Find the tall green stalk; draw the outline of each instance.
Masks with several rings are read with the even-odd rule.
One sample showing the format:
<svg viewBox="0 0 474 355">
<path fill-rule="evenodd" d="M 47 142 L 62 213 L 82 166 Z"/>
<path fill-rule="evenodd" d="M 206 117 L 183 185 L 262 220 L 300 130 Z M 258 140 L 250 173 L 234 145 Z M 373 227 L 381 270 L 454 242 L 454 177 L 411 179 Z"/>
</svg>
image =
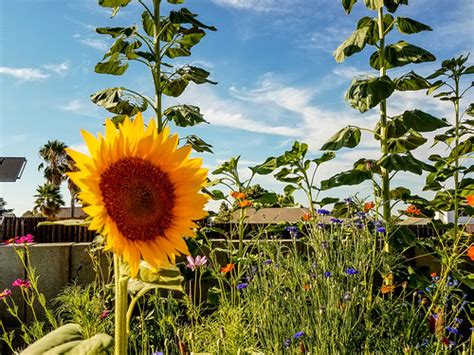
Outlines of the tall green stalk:
<svg viewBox="0 0 474 355">
<path fill-rule="evenodd" d="M 153 108 L 155 112 L 158 132 L 161 132 L 163 128 L 162 113 L 162 100 L 161 77 L 161 50 L 160 41 L 161 29 L 160 10 L 161 0 L 153 0 L 154 8 L 154 49 L 156 62 L 152 68 L 152 72 L 154 84 L 155 94 L 155 105 Z"/>
</svg>

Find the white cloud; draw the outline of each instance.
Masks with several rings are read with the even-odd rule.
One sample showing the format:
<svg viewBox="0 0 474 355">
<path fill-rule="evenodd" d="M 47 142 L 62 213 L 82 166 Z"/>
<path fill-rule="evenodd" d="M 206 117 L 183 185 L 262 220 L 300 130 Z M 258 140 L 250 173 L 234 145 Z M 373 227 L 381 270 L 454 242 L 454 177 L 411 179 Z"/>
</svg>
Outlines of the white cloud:
<svg viewBox="0 0 474 355">
<path fill-rule="evenodd" d="M 98 108 L 91 102 L 80 99 L 73 99 L 65 104 L 58 107 L 58 109 L 69 112 L 75 113 L 80 115 L 93 117 L 97 117 L 98 113 Z"/>
<path fill-rule="evenodd" d="M 287 9 L 299 1 L 300 0 L 282 0 L 278 1 L 270 0 L 213 0 L 214 3 L 220 6 L 225 6 L 242 10 L 250 10 L 260 12 L 282 11 Z"/>
<path fill-rule="evenodd" d="M 100 39 L 84 38 L 86 39 L 81 39 L 80 42 L 81 43 L 87 46 L 100 50 L 104 51 L 108 49 L 109 47 L 108 43 L 104 40 Z"/>
<path fill-rule="evenodd" d="M 47 70 L 51 71 L 57 74 L 62 75 L 66 73 L 70 67 L 69 62 L 65 62 L 57 64 L 47 64 L 42 66 Z"/>
<path fill-rule="evenodd" d="M 11 76 L 22 81 L 26 81 L 41 80 L 51 76 L 47 73 L 45 73 L 39 69 L 33 68 L 18 68 L 4 67 L 0 67 L 0 75 L 4 75 Z"/>
<path fill-rule="evenodd" d="M 89 155 L 90 153 L 88 149 L 86 144 L 78 144 L 76 145 L 72 145 L 67 148 L 69 148 L 73 150 L 78 151 L 84 154 Z"/>
</svg>

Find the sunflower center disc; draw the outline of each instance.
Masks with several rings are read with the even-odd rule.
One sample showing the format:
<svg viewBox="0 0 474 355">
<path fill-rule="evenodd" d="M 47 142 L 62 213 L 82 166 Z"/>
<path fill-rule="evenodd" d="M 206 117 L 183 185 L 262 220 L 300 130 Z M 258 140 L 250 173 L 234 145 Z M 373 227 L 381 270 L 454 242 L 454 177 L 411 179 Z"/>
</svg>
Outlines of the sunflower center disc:
<svg viewBox="0 0 474 355">
<path fill-rule="evenodd" d="M 122 235 L 131 241 L 145 241 L 160 235 L 164 235 L 164 231 L 170 226 L 172 219 L 172 210 L 174 206 L 174 188 L 167 174 L 158 167 L 140 158 L 124 158 L 113 164 L 101 175 L 100 188 L 108 215 L 113 219 Z"/>
</svg>

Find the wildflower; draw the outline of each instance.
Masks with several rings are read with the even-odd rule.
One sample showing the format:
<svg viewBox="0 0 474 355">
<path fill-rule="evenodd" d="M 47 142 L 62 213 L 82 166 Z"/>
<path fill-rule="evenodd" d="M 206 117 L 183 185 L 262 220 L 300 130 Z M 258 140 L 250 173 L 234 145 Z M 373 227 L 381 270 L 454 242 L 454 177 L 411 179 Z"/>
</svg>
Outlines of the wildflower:
<svg viewBox="0 0 474 355">
<path fill-rule="evenodd" d="M 158 352 L 153 352 L 152 355 L 164 355 L 164 353 L 160 351 L 156 351 Z"/>
<path fill-rule="evenodd" d="M 463 319 L 459 318 L 455 318 L 455 322 L 458 324 L 459 324 L 463 323 Z"/>
<path fill-rule="evenodd" d="M 305 291 L 309 291 L 311 288 L 312 287 L 310 283 L 305 283 L 303 287 Z"/>
<path fill-rule="evenodd" d="M 234 268 L 234 264 L 232 263 L 227 264 L 224 268 L 223 266 L 220 271 L 223 273 L 227 273 L 232 271 Z"/>
<path fill-rule="evenodd" d="M 285 339 L 283 343 L 283 344 L 287 349 L 291 344 L 291 340 L 289 339 Z"/>
<path fill-rule="evenodd" d="M 23 289 L 27 289 L 30 288 L 31 284 L 28 280 L 17 279 L 10 284 L 15 287 L 19 287 Z"/>
<path fill-rule="evenodd" d="M 317 225 L 318 229 L 324 229 L 325 225 L 324 223 L 320 222 L 318 222 Z"/>
<path fill-rule="evenodd" d="M 103 320 L 109 316 L 110 312 L 110 310 L 106 309 L 102 311 L 100 317 L 99 315 L 100 320 Z"/>
<path fill-rule="evenodd" d="M 33 235 L 31 234 L 27 234 L 27 235 L 15 238 L 14 242 L 17 244 L 33 243 L 34 239 Z"/>
<path fill-rule="evenodd" d="M 170 135 L 168 126 L 158 133 L 154 119 L 145 127 L 142 116 L 139 112 L 133 121 L 126 117 L 118 129 L 111 120 L 107 119 L 105 125 L 105 135 L 96 137 L 86 131 L 82 132 L 91 156 L 70 149 L 66 151 L 76 163 L 78 171 L 67 174 L 80 189 L 79 197 L 86 206 L 83 210 L 91 217 L 90 230 L 102 230 L 106 240 L 106 249 L 112 250 L 129 264 L 131 277 L 135 277 L 138 273 L 141 258 L 155 268 L 174 263 L 176 254 L 190 254 L 182 236 L 194 236 L 195 221 L 207 216 L 204 206 L 209 198 L 200 192 L 206 181 L 207 169 L 201 168 L 201 159 L 189 158 L 192 148 L 188 145 L 177 149 L 178 141 L 177 135 Z"/>
<path fill-rule="evenodd" d="M 372 209 L 375 207 L 375 203 L 371 201 L 372 202 L 368 202 L 364 203 L 363 208 L 364 212 L 367 213 Z"/>
<path fill-rule="evenodd" d="M 394 285 L 384 285 L 380 288 L 380 292 L 383 294 L 392 293 L 394 291 L 396 286 Z"/>
<path fill-rule="evenodd" d="M 326 311 L 326 307 L 322 306 L 324 307 L 320 307 L 319 312 L 320 314 L 324 314 Z"/>
<path fill-rule="evenodd" d="M 239 202 L 239 206 L 243 208 L 252 206 L 252 202 L 248 200 L 243 200 Z"/>
<path fill-rule="evenodd" d="M 436 272 L 432 272 L 430 275 L 432 279 L 433 277 L 433 279 L 437 277 L 437 273 Z"/>
<path fill-rule="evenodd" d="M 345 270 L 346 274 L 351 275 L 355 275 L 359 273 L 358 270 L 357 270 L 353 268 L 349 268 Z"/>
<path fill-rule="evenodd" d="M 326 271 L 325 273 L 324 271 L 324 275 L 327 279 L 328 278 L 332 276 L 332 273 L 328 271 Z"/>
<path fill-rule="evenodd" d="M 454 280 L 456 279 L 453 280 L 448 282 L 448 286 L 453 287 L 457 286 L 459 284 L 458 280 Z"/>
<path fill-rule="evenodd" d="M 384 227 L 379 227 L 375 229 L 377 230 L 376 231 L 379 233 L 386 233 L 386 228 Z"/>
<path fill-rule="evenodd" d="M 474 261 L 474 245 L 472 245 L 468 248 L 467 252 L 467 256 L 473 261 Z"/>
<path fill-rule="evenodd" d="M 188 262 L 187 267 L 193 271 L 198 268 L 202 267 L 203 266 L 207 263 L 207 259 L 206 256 L 202 256 L 202 257 L 199 255 L 194 258 L 191 256 L 187 256 L 187 258 Z"/>
<path fill-rule="evenodd" d="M 288 232 L 289 232 L 291 238 L 295 238 L 299 235 L 298 228 L 295 226 L 288 226 L 284 229 Z"/>
<path fill-rule="evenodd" d="M 0 293 L 0 300 L 4 299 L 11 295 L 12 293 L 13 292 L 9 289 L 4 289 L 3 292 Z"/>
<path fill-rule="evenodd" d="M 295 339 L 298 339 L 305 335 L 304 331 L 300 331 L 296 333 L 293 335 L 294 340 Z"/>
<path fill-rule="evenodd" d="M 273 263 L 274 262 L 270 259 L 268 259 L 264 261 L 263 264 L 265 265 L 269 265 Z"/>
<path fill-rule="evenodd" d="M 466 197 L 466 201 L 469 206 L 474 207 L 474 195 L 469 195 Z"/>
<path fill-rule="evenodd" d="M 406 213 L 416 215 L 420 215 L 421 213 L 421 211 L 414 205 L 409 205 L 406 210 Z"/>
<path fill-rule="evenodd" d="M 245 194 L 241 192 L 236 191 L 232 191 L 230 194 L 233 198 L 242 200 L 246 198 L 247 197 L 246 194 Z"/>
<path fill-rule="evenodd" d="M 352 300 L 352 294 L 348 291 L 346 291 L 344 295 L 344 301 L 348 301 Z"/>
<path fill-rule="evenodd" d="M 240 290 L 244 289 L 248 287 L 248 283 L 241 283 L 239 284 L 235 287 L 239 290 Z"/>
<path fill-rule="evenodd" d="M 331 220 L 330 218 L 330 222 L 336 224 L 340 224 L 344 222 L 340 219 L 336 218 L 332 218 Z"/>
<path fill-rule="evenodd" d="M 327 241 L 323 241 L 321 242 L 321 246 L 323 249 L 327 249 L 328 245 Z"/>
<path fill-rule="evenodd" d="M 366 213 L 361 211 L 357 211 L 359 212 L 356 212 L 356 216 L 362 219 L 364 219 L 366 217 Z"/>
<path fill-rule="evenodd" d="M 304 213 L 302 218 L 304 222 L 305 221 L 310 221 L 312 219 L 312 215 L 308 213 Z"/>
<path fill-rule="evenodd" d="M 408 282 L 407 281 L 403 281 L 402 284 L 402 288 L 405 289 L 408 287 Z"/>
<path fill-rule="evenodd" d="M 352 198 L 348 197 L 350 198 L 345 198 L 344 201 L 346 205 L 350 205 L 352 202 Z"/>
<path fill-rule="evenodd" d="M 317 212 L 319 215 L 329 215 L 330 213 L 330 211 L 325 209 L 318 209 Z"/>
</svg>

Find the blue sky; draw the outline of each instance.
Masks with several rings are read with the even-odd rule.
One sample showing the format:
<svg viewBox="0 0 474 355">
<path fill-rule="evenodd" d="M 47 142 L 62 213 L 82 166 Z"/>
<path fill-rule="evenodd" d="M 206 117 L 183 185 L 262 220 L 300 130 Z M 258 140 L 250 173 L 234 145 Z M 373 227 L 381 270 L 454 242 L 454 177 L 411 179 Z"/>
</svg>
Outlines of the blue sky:
<svg viewBox="0 0 474 355">
<path fill-rule="evenodd" d="M 372 72 L 366 61 L 372 51 L 366 50 L 341 64 L 335 62 L 331 53 L 352 32 L 358 19 L 368 11 L 359 3 L 349 17 L 345 15 L 339 0 L 187 0 L 185 6 L 197 13 L 202 21 L 217 27 L 218 32 L 210 32 L 194 50 L 192 57 L 177 59 L 176 64 L 190 63 L 211 71 L 212 79 L 220 83 L 215 86 L 189 86 L 185 94 L 175 101 L 167 99 L 166 106 L 178 102 L 200 106 L 209 124 L 177 131 L 181 134 L 197 134 L 213 145 L 215 154 L 203 154 L 205 165 L 212 169 L 232 156 L 241 155 L 243 174 L 249 171 L 246 167 L 263 161 L 267 156 L 280 154 L 290 147 L 295 139 L 308 143 L 313 156 L 328 137 L 349 123 L 373 127 L 376 120 L 376 111 L 360 114 L 345 103 L 343 97 L 352 77 Z M 38 149 L 49 140 L 58 139 L 78 149 L 84 148 L 79 131 L 83 128 L 94 133 L 101 131 L 107 112 L 89 101 L 90 94 L 107 87 L 124 86 L 137 91 L 150 93 L 152 89 L 149 73 L 138 64 L 132 64 L 124 76 L 115 77 L 96 74 L 93 69 L 111 44 L 107 37 L 95 34 L 95 27 L 127 25 L 140 22 L 141 7 L 133 3 L 110 20 L 110 12 L 98 6 L 96 0 L 18 0 L 0 1 L 0 156 L 26 156 L 28 163 L 22 178 L 14 183 L 0 183 L 0 194 L 17 215 L 32 207 L 35 190 L 44 181 L 37 169 L 39 162 Z M 405 39 L 430 51 L 437 57 L 437 62 L 413 66 L 419 74 L 428 74 L 438 67 L 441 60 L 463 53 L 474 52 L 474 3 L 470 0 L 413 0 L 398 12 L 399 16 L 411 17 L 433 27 L 434 31 L 413 35 Z M 419 92 L 395 95 L 388 113 L 397 114 L 406 109 L 419 108 L 436 115 L 451 118 L 451 108 Z M 321 170 L 320 178 L 326 178 L 346 168 L 358 157 L 377 157 L 373 140 L 367 135 L 358 149 L 341 151 L 336 159 Z M 420 186 L 424 178 L 407 174 L 398 180 L 398 185 Z M 340 188 L 331 194 L 342 196 L 360 191 L 364 197 L 369 191 L 362 187 Z M 283 186 L 266 177 L 258 181 L 271 190 L 281 190 Z M 425 144 L 416 155 L 427 156 L 429 145 Z M 392 73 L 406 73 L 412 68 L 404 67 Z M 391 43 L 400 40 L 400 35 L 391 35 Z M 64 190 L 65 201 L 69 200 L 68 193 Z"/>
</svg>

